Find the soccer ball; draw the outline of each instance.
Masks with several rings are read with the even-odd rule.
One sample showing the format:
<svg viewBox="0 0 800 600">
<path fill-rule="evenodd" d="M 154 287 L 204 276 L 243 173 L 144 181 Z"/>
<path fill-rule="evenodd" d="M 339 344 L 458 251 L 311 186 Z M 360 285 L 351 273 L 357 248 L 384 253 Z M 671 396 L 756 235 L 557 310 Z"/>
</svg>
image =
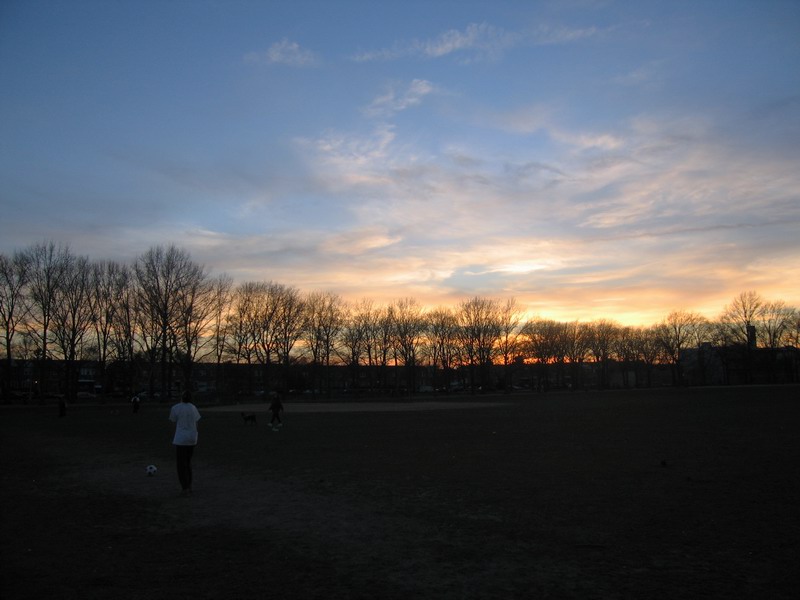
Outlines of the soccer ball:
<svg viewBox="0 0 800 600">
<path fill-rule="evenodd" d="M 149 476 L 153 476 L 155 475 L 157 471 L 157 467 L 156 466 L 152 464 L 147 466 L 145 470 L 147 475 Z"/>
</svg>

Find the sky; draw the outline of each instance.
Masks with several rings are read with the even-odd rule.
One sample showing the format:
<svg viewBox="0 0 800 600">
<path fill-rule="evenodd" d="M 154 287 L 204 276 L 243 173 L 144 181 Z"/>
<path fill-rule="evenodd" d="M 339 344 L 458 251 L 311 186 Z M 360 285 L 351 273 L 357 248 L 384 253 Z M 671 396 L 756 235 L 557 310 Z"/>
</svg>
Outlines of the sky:
<svg viewBox="0 0 800 600">
<path fill-rule="evenodd" d="M 0 4 L 0 254 L 52 240 L 92 259 L 130 262 L 153 246 L 175 244 L 215 275 L 226 273 L 236 282 L 273 281 L 308 291 L 333 292 L 352 302 L 368 299 L 379 305 L 410 297 L 425 307 L 454 306 L 473 297 L 511 299 L 530 316 L 563 320 L 613 319 L 622 324 L 649 325 L 680 309 L 714 318 L 742 291 L 800 307 L 800 1 L 624 1 L 598 0 L 520 1 L 322 1 L 81 1 L 3 0 Z"/>
</svg>

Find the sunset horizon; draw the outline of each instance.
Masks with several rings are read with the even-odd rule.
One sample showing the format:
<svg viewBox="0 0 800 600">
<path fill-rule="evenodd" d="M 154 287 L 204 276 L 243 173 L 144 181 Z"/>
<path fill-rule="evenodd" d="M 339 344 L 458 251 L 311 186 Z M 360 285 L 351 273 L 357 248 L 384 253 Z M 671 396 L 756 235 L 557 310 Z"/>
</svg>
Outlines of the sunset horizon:
<svg viewBox="0 0 800 600">
<path fill-rule="evenodd" d="M 800 45 L 800 4 L 776 1 L 715 3 L 553 2 L 231 2 L 111 3 L 83 0 L 69 3 L 7 2 L 0 11 L 0 186 L 0 255 L 51 240 L 91 259 L 130 263 L 153 246 L 176 245 L 215 275 L 228 274 L 235 282 L 272 281 L 305 291 L 331 292 L 354 304 L 366 299 L 382 306 L 409 297 L 427 309 L 455 306 L 474 297 L 514 301 L 527 317 L 587 322 L 605 318 L 623 325 L 652 326 L 674 311 L 694 312 L 713 321 L 739 293 L 754 291 L 765 300 L 800 308 Z"/>
</svg>

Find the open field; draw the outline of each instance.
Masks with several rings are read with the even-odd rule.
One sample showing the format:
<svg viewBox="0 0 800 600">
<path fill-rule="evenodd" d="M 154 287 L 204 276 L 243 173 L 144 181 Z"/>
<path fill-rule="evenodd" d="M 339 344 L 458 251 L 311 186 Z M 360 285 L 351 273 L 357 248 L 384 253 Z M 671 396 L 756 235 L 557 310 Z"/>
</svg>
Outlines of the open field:
<svg viewBox="0 0 800 600">
<path fill-rule="evenodd" d="M 482 397 L 448 407 L 400 403 L 398 409 L 287 404 L 283 430 L 274 433 L 262 408 L 257 426 L 245 425 L 237 411 L 204 409 L 194 462 L 195 494 L 179 498 L 167 405 L 145 405 L 137 416 L 126 406 L 75 406 L 60 420 L 55 407 L 0 407 L 0 455 L 2 462 L 2 598 L 131 599 L 222 598 L 794 598 L 800 577 L 796 574 L 800 543 L 800 386 L 783 386 Z M 144 467 L 152 462 L 160 467 L 156 477 L 145 477 Z"/>
</svg>

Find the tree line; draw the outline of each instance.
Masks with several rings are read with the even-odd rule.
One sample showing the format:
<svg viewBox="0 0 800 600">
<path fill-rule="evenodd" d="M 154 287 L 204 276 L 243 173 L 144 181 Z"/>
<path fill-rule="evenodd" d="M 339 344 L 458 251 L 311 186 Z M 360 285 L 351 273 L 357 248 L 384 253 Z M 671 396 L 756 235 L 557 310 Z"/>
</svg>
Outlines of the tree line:
<svg viewBox="0 0 800 600">
<path fill-rule="evenodd" d="M 309 370 L 314 388 L 330 389 L 331 366 L 346 367 L 353 387 L 362 385 L 366 373 L 369 388 L 417 390 L 419 367 L 432 368 L 439 385 L 448 386 L 457 371 L 472 390 L 489 385 L 510 388 L 515 365 L 539 364 L 546 378 L 567 376 L 578 382 L 583 364 L 595 365 L 600 386 L 609 385 L 609 368 L 618 363 L 644 365 L 648 373 L 656 365 L 670 365 L 674 383 L 682 382 L 682 361 L 686 350 L 706 344 L 721 348 L 800 348 L 800 312 L 780 300 L 766 300 L 753 290 L 739 293 L 713 321 L 689 310 L 674 310 L 652 326 L 623 326 L 610 319 L 565 322 L 525 316 L 514 298 L 502 299 L 475 296 L 453 306 L 425 309 L 413 298 L 402 298 L 383 306 L 366 299 L 353 303 L 332 292 L 303 292 L 290 285 L 269 281 L 234 282 L 227 274 L 214 276 L 176 245 L 151 247 L 132 262 L 92 261 L 51 240 L 0 256 L 0 325 L 4 347 L 3 394 L 8 394 L 13 361 L 33 361 L 39 370 L 36 381 L 46 381 L 49 359 L 64 361 L 65 371 L 63 389 L 68 398 L 76 397 L 79 365 L 88 360 L 97 364 L 100 377 L 112 363 L 129 370 L 126 387 L 138 386 L 136 365 L 145 365 L 150 387 L 167 394 L 177 382 L 190 388 L 197 363 L 261 365 L 266 388 L 286 388 L 292 366 L 302 364 Z M 498 367 L 504 375 L 496 381 Z"/>
</svg>

